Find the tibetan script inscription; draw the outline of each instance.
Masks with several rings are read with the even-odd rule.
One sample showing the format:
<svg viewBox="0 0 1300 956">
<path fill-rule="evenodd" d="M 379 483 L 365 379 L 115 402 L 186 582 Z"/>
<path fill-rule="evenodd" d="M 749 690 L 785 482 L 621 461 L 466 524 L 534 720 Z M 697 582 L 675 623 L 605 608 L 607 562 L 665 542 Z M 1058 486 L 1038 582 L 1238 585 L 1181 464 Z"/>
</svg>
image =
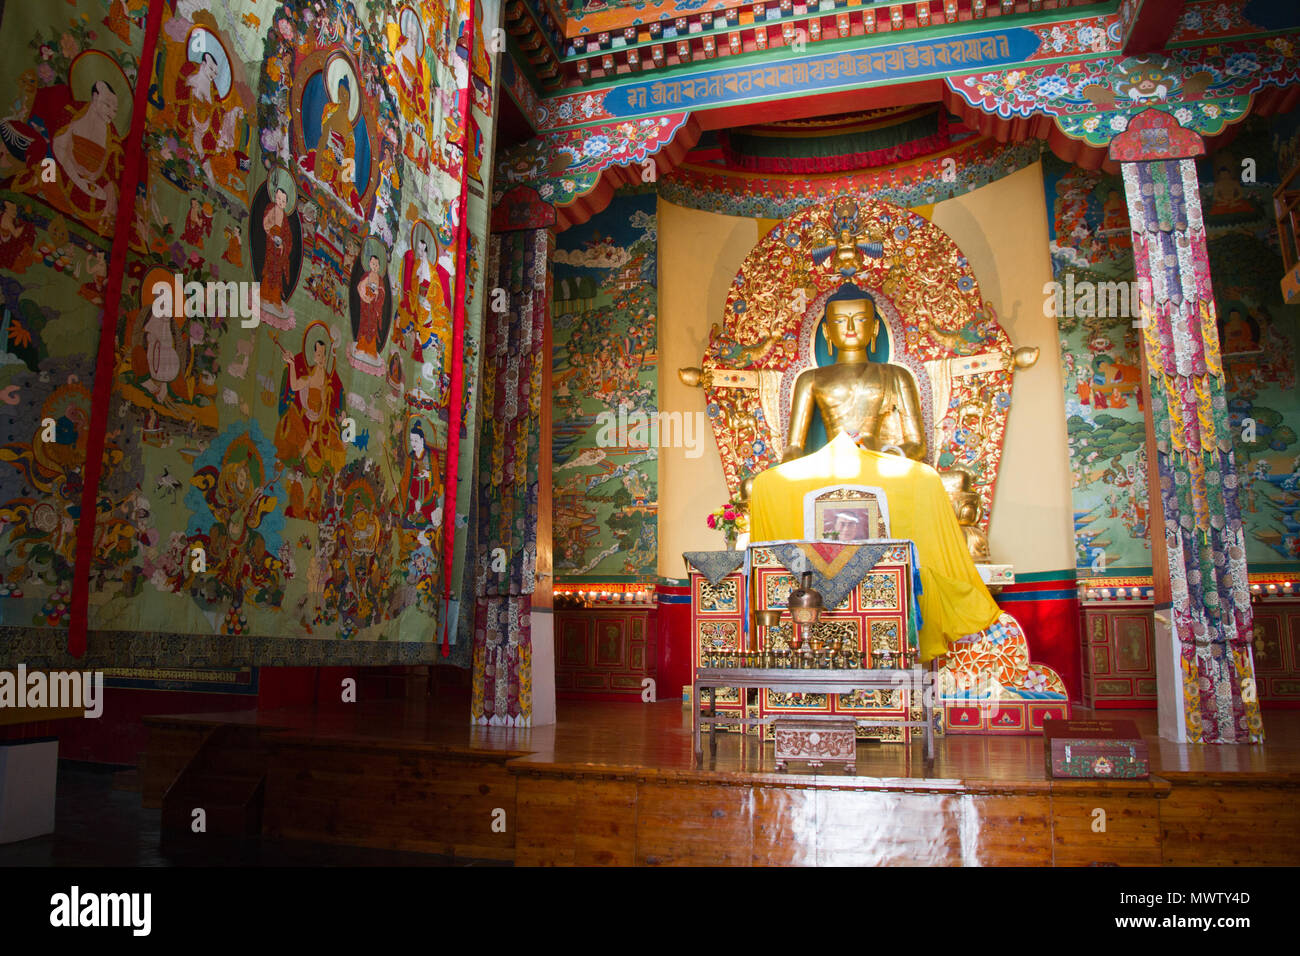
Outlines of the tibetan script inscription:
<svg viewBox="0 0 1300 956">
<path fill-rule="evenodd" d="M 699 77 L 632 85 L 623 91 L 627 98 L 626 111 L 667 106 L 700 105 L 755 96 L 769 96 L 801 91 L 809 86 L 836 85 L 891 80 L 911 73 L 940 72 L 976 65 L 1002 64 L 1012 57 L 1007 33 L 1000 33 L 953 40 L 901 44 L 885 49 L 807 58 L 781 65 L 721 71 Z"/>
</svg>

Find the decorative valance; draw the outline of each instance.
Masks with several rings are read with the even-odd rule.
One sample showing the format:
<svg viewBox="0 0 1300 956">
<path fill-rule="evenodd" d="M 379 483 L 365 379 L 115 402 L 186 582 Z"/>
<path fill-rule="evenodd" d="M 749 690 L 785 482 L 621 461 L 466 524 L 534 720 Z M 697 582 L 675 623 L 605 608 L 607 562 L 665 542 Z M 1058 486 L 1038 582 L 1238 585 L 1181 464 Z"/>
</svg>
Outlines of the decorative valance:
<svg viewBox="0 0 1300 956">
<path fill-rule="evenodd" d="M 947 111 L 934 105 L 881 111 L 882 115 L 869 114 L 840 117 L 830 121 L 797 121 L 744 128 L 718 134 L 721 151 L 728 168 L 760 173 L 825 174 L 879 167 L 902 162 L 947 148 L 952 143 Z"/>
<path fill-rule="evenodd" d="M 888 550 L 897 546 L 898 542 L 884 541 L 859 544 L 831 542 L 780 542 L 763 544 L 796 577 L 810 571 L 812 578 L 812 587 L 822 594 L 826 608 L 836 608 L 842 603 Z"/>
<path fill-rule="evenodd" d="M 742 550 L 723 550 L 721 551 L 695 551 L 682 553 L 684 560 L 701 573 L 715 586 L 743 564 L 746 552 Z"/>
</svg>

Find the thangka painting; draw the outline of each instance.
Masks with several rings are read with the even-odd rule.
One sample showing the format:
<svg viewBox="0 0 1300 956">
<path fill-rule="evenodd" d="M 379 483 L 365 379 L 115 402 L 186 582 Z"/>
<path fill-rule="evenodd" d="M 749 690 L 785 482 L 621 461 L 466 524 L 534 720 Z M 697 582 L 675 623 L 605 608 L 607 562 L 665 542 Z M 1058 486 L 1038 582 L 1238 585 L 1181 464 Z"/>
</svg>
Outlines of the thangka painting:
<svg viewBox="0 0 1300 956">
<path fill-rule="evenodd" d="M 657 409 L 657 197 L 652 191 L 619 193 L 604 212 L 559 234 L 553 260 L 553 390 L 554 560 L 558 580 L 615 579 L 653 580 L 657 572 L 657 483 L 659 424 Z"/>
<path fill-rule="evenodd" d="M 733 281 L 720 323 L 714 324 L 702 365 L 706 407 L 721 454 L 724 474 L 733 495 L 743 480 L 779 462 L 787 433 L 791 390 L 801 370 L 833 361 L 817 334 L 827 299 L 848 281 L 871 295 L 881 324 L 873 359 L 905 366 L 917 383 L 927 433 L 926 461 L 940 471 L 967 470 L 984 507 L 980 526 L 988 528 L 1012 389 L 1012 347 L 989 302 L 983 300 L 970 262 L 947 234 L 919 214 L 863 194 L 846 193 L 815 204 L 782 220 L 753 247 Z"/>
<path fill-rule="evenodd" d="M 481 39 L 496 21 L 467 23 L 468 6 L 429 0 L 299 0 L 234 4 L 181 0 L 164 2 L 153 55 L 142 64 L 150 4 L 143 0 L 73 1 L 4 7 L 6 119 L 0 121 L 0 281 L 4 287 L 0 435 L 0 621 L 7 625 L 67 625 L 89 431 L 95 417 L 96 347 L 106 298 L 120 288 L 90 577 L 91 629 L 432 642 L 441 622 L 444 592 L 459 581 L 463 532 L 454 569 L 443 566 L 448 431 L 460 429 L 461 461 L 473 461 L 472 401 L 450 422 L 450 371 L 462 170 L 468 173 L 470 227 L 465 345 L 468 397 L 481 333 L 480 289 L 486 220 L 483 154 L 490 148 L 492 65 Z M 473 110 L 468 155 L 461 153 L 467 101 Z M 113 238 L 125 228 L 125 257 L 113 260 Z M 135 137 L 140 143 L 138 170 L 127 170 Z"/>
<path fill-rule="evenodd" d="M 1143 568 L 1151 565 L 1140 369 L 1136 335 L 1131 242 L 1122 181 L 1117 177 L 1079 170 L 1050 157 L 1044 165 L 1051 226 L 1054 275 L 1062 290 L 1060 325 L 1072 472 L 1077 565 L 1098 574 L 1110 568 Z M 1268 120 L 1250 119 L 1230 146 L 1198 161 L 1198 168 L 1231 421 L 1235 438 L 1248 559 L 1254 566 L 1300 560 L 1297 509 L 1300 504 L 1300 444 L 1295 425 L 1300 412 L 1295 365 L 1300 324 L 1300 309 L 1284 304 L 1276 278 L 1282 270 L 1271 199 L 1280 177 Z"/>
</svg>

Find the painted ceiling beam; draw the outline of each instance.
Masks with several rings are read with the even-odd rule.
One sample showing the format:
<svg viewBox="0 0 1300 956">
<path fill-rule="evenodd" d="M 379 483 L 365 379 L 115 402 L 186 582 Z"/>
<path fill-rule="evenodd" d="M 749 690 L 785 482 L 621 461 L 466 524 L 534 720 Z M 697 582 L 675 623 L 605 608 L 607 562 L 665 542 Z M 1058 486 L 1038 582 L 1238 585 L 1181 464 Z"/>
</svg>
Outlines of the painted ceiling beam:
<svg viewBox="0 0 1300 956">
<path fill-rule="evenodd" d="M 565 39 L 592 38 L 605 34 L 616 35 L 629 28 L 644 30 L 653 25 L 665 26 L 682 17 L 693 25 L 710 20 L 724 23 L 731 27 L 769 17 L 822 14 L 827 17 L 874 7 L 885 21 L 902 21 L 910 25 L 947 22 L 1009 13 L 1032 12 L 1062 8 L 1106 4 L 1109 0 L 905 0 L 898 2 L 883 0 L 713 0 L 705 10 L 698 4 L 684 4 L 678 0 L 638 0 L 634 3 L 608 3 L 593 11 L 560 9 L 548 0 L 526 0 L 532 6 L 545 8 L 555 18 Z"/>
<path fill-rule="evenodd" d="M 823 0 L 796 3 L 792 0 L 752 0 L 738 5 L 691 11 L 681 10 L 675 0 L 652 0 L 622 9 L 630 21 L 623 25 L 608 18 L 618 11 L 598 10 L 601 28 L 570 33 L 573 18 L 592 19 L 581 14 L 557 14 L 563 25 L 557 27 L 552 10 L 543 0 L 507 0 L 507 19 L 528 50 L 542 48 L 543 39 L 526 40 L 526 30 L 546 32 L 545 47 L 557 64 L 556 72 L 546 71 L 546 94 L 567 86 L 586 85 L 634 73 L 705 62 L 724 55 L 734 55 L 893 33 L 944 29 L 993 22 L 1004 16 L 1046 14 L 1062 21 L 1092 12 L 1113 12 L 1115 3 L 1092 0 L 914 0 L 897 3 L 865 3 L 860 0 Z M 660 19 L 643 22 L 660 9 Z"/>
<path fill-rule="evenodd" d="M 827 41 L 821 44 L 721 56 L 696 63 L 681 63 L 667 43 L 652 49 L 652 57 L 663 57 L 664 70 L 644 70 L 602 83 L 553 93 L 540 101 L 544 113 L 538 128 L 559 129 L 687 110 L 693 113 L 744 105 L 772 104 L 784 100 L 903 84 L 986 69 L 1002 70 L 1118 53 L 1118 17 L 1112 12 L 1061 22 L 1051 13 L 964 22 L 959 27 Z"/>
</svg>

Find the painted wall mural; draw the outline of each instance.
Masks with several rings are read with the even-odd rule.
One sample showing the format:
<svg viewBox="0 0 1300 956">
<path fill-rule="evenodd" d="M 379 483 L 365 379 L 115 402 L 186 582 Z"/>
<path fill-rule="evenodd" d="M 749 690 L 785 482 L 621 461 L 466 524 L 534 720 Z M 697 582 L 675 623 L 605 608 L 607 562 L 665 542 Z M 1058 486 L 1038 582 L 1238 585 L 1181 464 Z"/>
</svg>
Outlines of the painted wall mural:
<svg viewBox="0 0 1300 956">
<path fill-rule="evenodd" d="M 451 424 L 448 394 L 461 169 L 469 173 L 471 241 L 465 351 L 471 387 L 482 329 L 474 280 L 483 267 L 493 65 L 480 40 L 497 10 L 482 10 L 472 35 L 467 6 L 422 0 L 295 0 L 237 5 L 181 0 L 163 3 L 155 51 L 146 66 L 139 185 L 132 196 L 122 191 L 150 3 L 139 0 L 6 6 L 2 30 L 10 53 L 0 84 L 16 102 L 0 125 L 0 284 L 5 292 L 0 374 L 0 621 L 7 625 L 66 625 L 92 408 L 97 330 L 115 269 L 121 273 L 120 313 L 91 576 L 90 628 L 271 637 L 433 642 L 443 614 L 443 478 L 449 428 L 461 429 L 461 461 L 474 461 L 473 403 Z M 112 261 L 112 241 L 123 205 L 130 207 L 126 260 Z M 476 127 L 462 156 L 467 84 Z"/>
<path fill-rule="evenodd" d="M 557 580 L 654 580 L 657 573 L 657 452 L 650 425 L 657 420 L 657 198 L 653 191 L 623 191 L 598 216 L 559 235 L 553 261 L 553 386 L 554 560 Z"/>
<path fill-rule="evenodd" d="M 1077 567 L 1083 568 L 1148 567 L 1151 563 L 1148 529 L 1144 420 L 1141 405 L 1137 330 L 1128 312 L 1106 299 L 1098 309 L 1095 290 L 1105 283 L 1129 294 L 1134 276 L 1130 231 L 1121 179 L 1082 170 L 1045 153 L 1043 163 L 1054 279 L 1062 286 L 1061 308 L 1056 309 L 1060 338 L 1071 468 Z M 1092 290 L 1091 304 L 1082 297 L 1085 290 Z"/>
<path fill-rule="evenodd" d="M 1146 467 L 1137 334 L 1130 311 L 1116 313 L 1134 278 L 1129 227 L 1121 179 L 1071 167 L 1050 156 L 1044 159 L 1055 280 L 1062 285 L 1061 346 L 1072 467 L 1077 561 L 1079 569 L 1142 568 L 1151 566 L 1146 489 Z M 1300 397 L 1296 391 L 1296 367 L 1300 335 L 1300 309 L 1284 305 L 1277 282 L 1282 267 L 1270 197 L 1280 178 L 1272 121 L 1250 118 L 1231 145 L 1199 161 L 1198 170 L 1240 478 L 1248 558 L 1252 567 L 1300 561 L 1300 435 Z"/>
</svg>

